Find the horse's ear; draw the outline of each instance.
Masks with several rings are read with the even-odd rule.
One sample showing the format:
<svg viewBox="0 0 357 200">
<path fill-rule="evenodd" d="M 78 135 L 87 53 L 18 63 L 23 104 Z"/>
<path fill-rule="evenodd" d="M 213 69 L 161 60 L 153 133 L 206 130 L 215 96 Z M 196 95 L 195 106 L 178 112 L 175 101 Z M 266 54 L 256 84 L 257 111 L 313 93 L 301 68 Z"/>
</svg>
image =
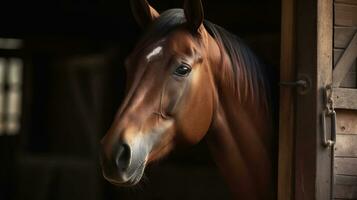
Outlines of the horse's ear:
<svg viewBox="0 0 357 200">
<path fill-rule="evenodd" d="M 204 17 L 204 13 L 202 4 L 201 0 L 185 0 L 184 5 L 184 11 L 187 22 L 189 29 L 195 33 L 198 32 L 200 27 L 203 23 Z"/>
<path fill-rule="evenodd" d="M 131 0 L 130 2 L 132 11 L 135 18 L 137 22 L 141 27 L 145 29 L 146 28 L 156 19 L 159 17 L 159 13 L 152 7 L 151 7 L 147 1 L 148 0 Z"/>
</svg>

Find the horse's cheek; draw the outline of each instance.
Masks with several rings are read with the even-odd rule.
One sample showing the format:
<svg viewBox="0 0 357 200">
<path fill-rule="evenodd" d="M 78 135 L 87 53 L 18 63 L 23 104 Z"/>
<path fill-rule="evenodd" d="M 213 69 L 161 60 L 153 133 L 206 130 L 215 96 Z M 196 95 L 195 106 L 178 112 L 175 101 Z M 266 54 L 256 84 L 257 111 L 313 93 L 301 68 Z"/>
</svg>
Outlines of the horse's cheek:
<svg viewBox="0 0 357 200">
<path fill-rule="evenodd" d="M 213 111 L 213 102 L 210 88 L 196 88 L 194 87 L 188 96 L 185 106 L 183 106 L 179 116 L 178 123 L 177 121 L 180 131 L 180 133 L 183 134 L 183 138 L 187 143 L 194 144 L 198 143 L 205 135 L 209 128 L 211 123 Z"/>
</svg>

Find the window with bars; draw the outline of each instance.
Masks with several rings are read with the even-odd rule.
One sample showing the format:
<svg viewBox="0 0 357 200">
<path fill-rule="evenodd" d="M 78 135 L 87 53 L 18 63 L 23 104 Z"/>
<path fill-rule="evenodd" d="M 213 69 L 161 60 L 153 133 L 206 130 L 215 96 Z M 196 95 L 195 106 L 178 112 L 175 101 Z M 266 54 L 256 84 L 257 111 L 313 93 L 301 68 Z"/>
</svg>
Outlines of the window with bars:
<svg viewBox="0 0 357 200">
<path fill-rule="evenodd" d="M 9 54 L 5 52 L 7 51 L 16 50 L 21 48 L 22 40 L 16 39 L 10 39 L 0 38 L 0 49 L 2 53 L 0 55 L 0 136 L 7 135 L 15 135 L 19 133 L 20 127 L 21 107 L 22 87 L 22 82 L 23 60 L 19 57 L 13 54 Z"/>
</svg>

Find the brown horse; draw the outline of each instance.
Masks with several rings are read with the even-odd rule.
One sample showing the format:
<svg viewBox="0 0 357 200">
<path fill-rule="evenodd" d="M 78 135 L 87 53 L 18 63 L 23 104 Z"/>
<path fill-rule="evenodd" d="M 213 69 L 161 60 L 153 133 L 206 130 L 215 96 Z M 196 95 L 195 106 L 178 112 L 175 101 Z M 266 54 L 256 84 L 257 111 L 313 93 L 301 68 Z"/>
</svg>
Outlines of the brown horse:
<svg viewBox="0 0 357 200">
<path fill-rule="evenodd" d="M 263 65 L 249 49 L 237 38 L 220 27 L 204 20 L 201 0 L 185 0 L 184 9 L 171 9 L 160 14 L 144 0 L 132 0 L 131 4 L 136 20 L 147 32 L 126 61 L 127 77 L 127 92 L 126 97 L 110 129 L 102 140 L 102 167 L 104 177 L 110 182 L 119 186 L 129 186 L 137 184 L 140 180 L 145 168 L 148 164 L 165 156 L 177 145 L 195 144 L 204 138 L 207 142 L 217 165 L 228 184 L 235 199 L 275 199 L 274 151 L 273 110 L 272 83 L 269 74 L 270 69 Z"/>
</svg>

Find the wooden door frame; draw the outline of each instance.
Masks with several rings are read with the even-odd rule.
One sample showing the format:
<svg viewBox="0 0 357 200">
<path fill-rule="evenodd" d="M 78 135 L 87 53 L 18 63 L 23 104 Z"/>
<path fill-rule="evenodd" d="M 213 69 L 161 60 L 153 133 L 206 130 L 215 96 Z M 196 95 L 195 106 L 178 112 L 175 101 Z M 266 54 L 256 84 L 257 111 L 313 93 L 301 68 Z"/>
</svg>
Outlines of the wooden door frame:
<svg viewBox="0 0 357 200">
<path fill-rule="evenodd" d="M 331 198 L 333 189 L 331 186 L 333 181 L 331 171 L 332 153 L 332 149 L 325 148 L 322 144 L 321 114 L 324 110 L 323 92 L 325 87 L 332 83 L 332 77 L 333 29 L 333 0 L 282 0 L 282 26 L 281 49 L 281 68 L 280 77 L 281 81 L 293 81 L 297 80 L 303 76 L 308 77 L 310 84 L 310 90 L 301 96 L 294 88 L 281 87 L 280 94 L 279 156 L 278 191 L 278 200 L 284 200 L 293 199 L 297 200 L 304 199 L 310 199 L 325 200 Z"/>
</svg>

